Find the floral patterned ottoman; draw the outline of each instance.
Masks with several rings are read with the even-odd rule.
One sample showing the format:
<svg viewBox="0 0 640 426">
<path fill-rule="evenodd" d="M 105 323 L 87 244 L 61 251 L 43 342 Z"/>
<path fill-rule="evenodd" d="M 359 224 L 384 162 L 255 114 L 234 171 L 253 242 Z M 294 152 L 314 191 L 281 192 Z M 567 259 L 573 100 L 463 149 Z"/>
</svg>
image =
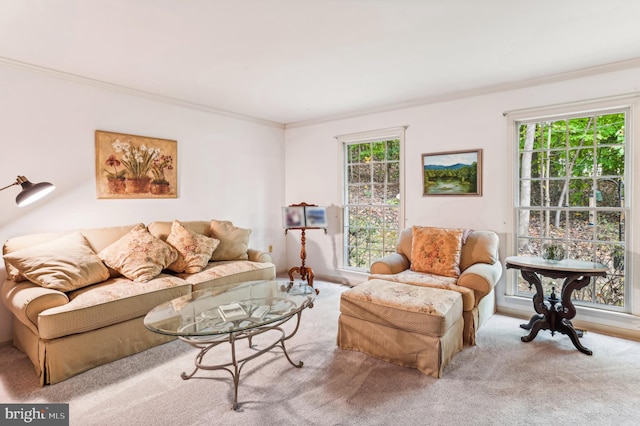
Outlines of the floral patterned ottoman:
<svg viewBox="0 0 640 426">
<path fill-rule="evenodd" d="M 374 279 L 363 283 L 342 293 L 341 297 L 337 341 L 339 348 L 359 351 L 394 364 L 418 369 L 422 373 L 436 377 L 441 377 L 446 366 L 456 353 L 462 350 L 463 338 L 462 296 L 459 292 Z"/>
</svg>

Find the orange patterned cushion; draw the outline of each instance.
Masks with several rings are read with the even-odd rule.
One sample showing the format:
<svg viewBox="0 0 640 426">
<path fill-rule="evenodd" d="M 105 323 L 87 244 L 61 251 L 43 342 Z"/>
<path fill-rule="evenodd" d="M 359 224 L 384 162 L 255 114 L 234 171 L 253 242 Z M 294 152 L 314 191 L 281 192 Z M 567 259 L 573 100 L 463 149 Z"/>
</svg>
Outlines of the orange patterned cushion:
<svg viewBox="0 0 640 426">
<path fill-rule="evenodd" d="M 129 279 L 139 282 L 146 282 L 159 275 L 161 271 L 177 260 L 178 254 L 176 250 L 168 244 L 150 234 L 143 224 L 139 224 L 124 236 L 101 251 L 98 255 L 106 265 L 114 269 Z"/>
<path fill-rule="evenodd" d="M 429 227 L 423 227 L 413 226 L 412 232 L 411 270 L 419 272 L 451 277 L 456 277 L 460 275 L 460 259 L 463 235 L 464 231 L 460 229 L 448 229 Z"/>
<path fill-rule="evenodd" d="M 202 271 L 209 261 L 215 248 L 219 245 L 220 241 L 216 239 L 210 238 L 192 231 L 186 228 L 179 221 L 174 220 L 172 224 L 170 233 L 166 241 L 178 251 L 178 259 L 167 268 L 175 272 L 196 273 Z"/>
</svg>

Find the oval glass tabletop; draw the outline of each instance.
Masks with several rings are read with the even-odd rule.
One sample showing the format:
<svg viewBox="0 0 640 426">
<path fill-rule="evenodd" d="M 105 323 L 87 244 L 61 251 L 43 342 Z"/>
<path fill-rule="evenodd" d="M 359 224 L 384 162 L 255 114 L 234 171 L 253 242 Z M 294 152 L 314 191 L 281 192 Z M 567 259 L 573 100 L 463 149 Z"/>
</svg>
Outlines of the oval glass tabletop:
<svg viewBox="0 0 640 426">
<path fill-rule="evenodd" d="M 289 318 L 304 309 L 312 306 L 315 296 L 313 289 L 304 283 L 293 283 L 283 280 L 275 281 L 254 281 L 225 285 L 197 291 L 162 304 L 151 310 L 144 318 L 144 325 L 152 331 L 163 334 L 187 337 L 208 336 L 226 334 L 258 327 Z"/>
</svg>

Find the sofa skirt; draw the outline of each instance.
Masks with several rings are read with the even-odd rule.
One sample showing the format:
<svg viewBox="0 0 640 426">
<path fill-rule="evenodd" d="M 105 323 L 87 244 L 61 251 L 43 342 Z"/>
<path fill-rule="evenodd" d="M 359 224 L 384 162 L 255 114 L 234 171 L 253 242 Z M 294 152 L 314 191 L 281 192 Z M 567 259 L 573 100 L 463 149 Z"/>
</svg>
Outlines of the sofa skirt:
<svg viewBox="0 0 640 426">
<path fill-rule="evenodd" d="M 155 346 L 174 340 L 175 336 L 167 336 L 149 331 L 143 324 L 144 317 L 140 317 L 89 332 L 71 335 L 51 340 L 41 340 L 27 327 L 19 321 L 14 321 L 14 346 L 27 354 L 33 364 L 40 381 L 41 386 L 60 382 L 78 374 L 104 364 L 138 353 Z"/>
</svg>

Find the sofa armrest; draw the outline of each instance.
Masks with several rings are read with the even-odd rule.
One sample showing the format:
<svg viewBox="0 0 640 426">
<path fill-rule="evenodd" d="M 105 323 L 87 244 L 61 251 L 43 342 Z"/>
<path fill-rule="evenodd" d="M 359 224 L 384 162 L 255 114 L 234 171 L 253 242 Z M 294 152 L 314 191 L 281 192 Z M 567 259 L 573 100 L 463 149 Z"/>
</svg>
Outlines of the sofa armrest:
<svg viewBox="0 0 640 426">
<path fill-rule="evenodd" d="M 392 253 L 384 257 L 373 262 L 370 268 L 370 274 L 395 274 L 403 271 L 409 269 L 410 263 L 408 259 L 405 255 L 398 253 Z"/>
<path fill-rule="evenodd" d="M 475 290 L 474 291 L 476 298 L 476 305 L 481 299 L 492 291 L 502 274 L 502 265 L 499 261 L 493 264 L 477 263 L 470 266 L 458 277 L 457 285 Z"/>
<path fill-rule="evenodd" d="M 247 253 L 248 255 L 248 260 L 256 262 L 267 263 L 272 263 L 273 260 L 271 255 L 267 252 L 255 249 L 248 249 Z"/>
<path fill-rule="evenodd" d="M 6 280 L 2 288 L 1 295 L 2 300 L 5 305 L 19 321 L 26 325 L 38 336 L 38 317 L 41 312 L 51 308 L 64 305 L 69 302 L 68 296 L 64 293 L 57 290 L 45 288 L 31 283 L 27 281 L 17 282 Z"/>
</svg>

